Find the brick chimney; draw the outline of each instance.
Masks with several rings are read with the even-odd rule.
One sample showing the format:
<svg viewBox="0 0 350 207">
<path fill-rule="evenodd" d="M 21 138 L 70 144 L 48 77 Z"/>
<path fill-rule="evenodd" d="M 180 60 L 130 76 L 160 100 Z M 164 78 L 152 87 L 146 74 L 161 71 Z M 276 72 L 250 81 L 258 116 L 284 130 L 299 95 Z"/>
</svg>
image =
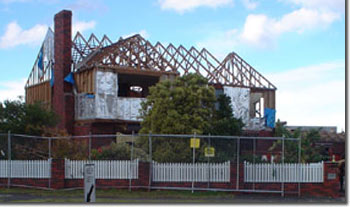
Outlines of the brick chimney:
<svg viewBox="0 0 350 207">
<path fill-rule="evenodd" d="M 64 78 L 70 73 L 71 69 L 71 63 L 72 59 L 71 55 L 72 41 L 71 32 L 72 34 L 72 12 L 67 10 L 63 10 L 55 15 L 54 20 L 54 57 L 55 61 L 54 66 L 54 75 L 53 98 L 53 110 L 58 114 L 60 118 L 60 123 L 56 126 L 60 129 L 66 129 L 68 133 L 72 134 L 73 130 L 74 120 L 74 97 L 72 91 L 72 86 L 70 83 L 64 82 Z"/>
</svg>

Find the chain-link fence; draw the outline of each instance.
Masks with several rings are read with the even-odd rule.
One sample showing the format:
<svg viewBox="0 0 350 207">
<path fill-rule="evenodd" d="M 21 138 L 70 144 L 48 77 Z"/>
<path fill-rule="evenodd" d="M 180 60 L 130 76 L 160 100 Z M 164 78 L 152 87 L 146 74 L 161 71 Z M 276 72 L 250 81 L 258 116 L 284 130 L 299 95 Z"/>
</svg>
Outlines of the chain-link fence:
<svg viewBox="0 0 350 207">
<path fill-rule="evenodd" d="M 87 163 L 94 163 L 97 167 L 97 179 L 124 180 L 123 182 L 111 182 L 103 184 L 102 180 L 100 186 L 121 187 L 129 188 L 142 187 L 153 189 L 170 189 L 244 191 L 257 191 L 255 182 L 258 170 L 248 171 L 263 166 L 266 171 L 259 170 L 259 173 L 265 173 L 267 177 L 272 176 L 270 182 L 278 181 L 283 184 L 286 178 L 282 178 L 278 173 L 286 174 L 278 171 L 275 164 L 294 163 L 300 163 L 300 139 L 276 137 L 254 137 L 232 136 L 191 135 L 151 134 L 127 134 L 97 135 L 50 137 L 9 134 L 0 134 L 0 162 L 1 167 L 0 176 L 1 184 L 9 186 L 24 185 L 48 188 L 52 187 L 51 185 L 53 160 L 64 159 L 64 178 L 74 180 L 83 178 L 83 165 Z M 21 179 L 32 178 L 38 179 L 35 183 L 22 181 Z M 72 187 L 81 187 L 81 183 L 66 185 Z M 260 192 L 271 192 L 271 190 L 260 188 Z M 283 186 L 273 192 L 283 192 Z M 273 169 L 271 174 L 268 168 Z M 42 184 L 36 185 L 39 180 Z"/>
</svg>

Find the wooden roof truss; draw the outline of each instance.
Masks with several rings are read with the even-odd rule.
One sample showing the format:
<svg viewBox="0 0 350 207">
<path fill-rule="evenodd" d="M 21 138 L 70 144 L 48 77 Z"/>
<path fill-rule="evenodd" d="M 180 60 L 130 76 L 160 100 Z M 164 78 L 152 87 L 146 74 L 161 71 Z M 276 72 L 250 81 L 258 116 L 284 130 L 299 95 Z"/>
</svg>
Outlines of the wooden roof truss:
<svg viewBox="0 0 350 207">
<path fill-rule="evenodd" d="M 230 85 L 232 86 L 276 90 L 276 87 L 257 71 L 234 52 L 230 53 L 221 62 L 217 59 L 208 51 L 204 48 L 200 51 L 193 47 L 187 49 L 181 45 L 176 48 L 172 43 L 166 47 L 158 41 L 154 46 L 138 34 L 124 39 L 120 38 L 117 42 L 113 43 L 105 34 L 100 41 L 93 33 L 87 40 L 78 32 L 72 41 L 72 66 L 71 70 L 74 72 L 88 68 L 99 66 L 124 67 L 130 69 L 146 71 L 156 71 L 173 72 L 181 74 L 196 73 L 208 78 L 209 82 L 216 84 Z M 50 65 L 44 69 L 44 78 L 35 78 L 37 69 L 37 59 L 25 87 L 42 82 L 51 78 Z M 51 38 L 53 43 L 53 33 L 50 29 L 46 38 Z M 45 38 L 43 45 L 48 41 Z"/>
<path fill-rule="evenodd" d="M 178 48 L 171 44 L 166 47 L 158 41 L 154 46 L 148 41 L 138 34 L 124 39 L 120 38 L 116 43 L 112 43 L 105 35 L 100 41 L 92 34 L 87 42 L 79 33 L 73 40 L 73 48 L 75 48 L 77 56 L 73 57 L 73 62 L 77 65 L 72 69 L 75 71 L 96 66 L 114 66 L 132 68 L 136 70 L 177 72 L 181 74 L 194 73 L 200 74 L 208 79 L 212 83 L 242 87 L 257 88 L 276 90 L 276 87 L 257 71 L 234 52 L 227 55 L 222 62 L 218 61 L 211 53 L 204 48 L 200 51 L 193 47 L 187 49 L 181 45 Z M 95 44 L 90 43 L 92 39 L 95 41 Z"/>
</svg>

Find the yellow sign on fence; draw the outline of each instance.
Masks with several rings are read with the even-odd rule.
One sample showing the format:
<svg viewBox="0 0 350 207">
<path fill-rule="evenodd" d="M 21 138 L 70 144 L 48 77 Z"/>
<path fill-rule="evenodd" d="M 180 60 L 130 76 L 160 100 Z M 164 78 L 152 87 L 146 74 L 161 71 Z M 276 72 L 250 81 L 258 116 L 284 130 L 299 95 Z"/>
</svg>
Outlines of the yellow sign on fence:
<svg viewBox="0 0 350 207">
<path fill-rule="evenodd" d="M 206 147 L 205 150 L 205 157 L 214 157 L 215 155 L 215 148 L 213 147 Z"/>
<path fill-rule="evenodd" d="M 200 139 L 196 138 L 191 138 L 190 143 L 190 147 L 193 148 L 199 148 L 200 146 Z"/>
</svg>

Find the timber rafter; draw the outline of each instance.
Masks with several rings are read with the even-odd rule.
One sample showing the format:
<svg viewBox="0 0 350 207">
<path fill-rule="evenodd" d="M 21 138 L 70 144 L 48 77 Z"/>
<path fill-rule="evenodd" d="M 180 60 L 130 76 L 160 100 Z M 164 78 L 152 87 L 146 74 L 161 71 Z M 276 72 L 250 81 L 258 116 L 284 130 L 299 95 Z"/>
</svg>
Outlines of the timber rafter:
<svg viewBox="0 0 350 207">
<path fill-rule="evenodd" d="M 86 67 L 103 66 L 123 67 L 134 68 L 135 70 L 150 71 L 177 72 L 180 74 L 195 73 L 200 74 L 208 79 L 212 83 L 242 87 L 267 89 L 276 90 L 276 87 L 257 71 L 234 52 L 227 55 L 222 62 L 218 61 L 209 51 L 204 48 L 200 51 L 193 47 L 187 49 L 181 45 L 177 47 L 170 43 L 167 47 L 158 42 L 154 45 L 138 34 L 124 39 L 120 38 L 116 43 L 112 43 L 108 37 L 104 36 L 100 42 L 93 33 L 87 41 L 79 32 L 73 40 L 73 62 L 74 64 L 73 71 L 81 70 Z"/>
<path fill-rule="evenodd" d="M 240 56 L 233 52 L 227 55 L 221 62 L 205 48 L 198 50 L 194 47 L 187 49 L 181 45 L 176 47 L 172 44 L 165 46 L 159 42 L 154 45 L 139 35 L 138 34 L 124 39 L 120 38 L 117 42 L 113 43 L 105 34 L 100 41 L 93 33 L 87 40 L 78 32 L 72 41 L 72 72 L 76 72 L 80 70 L 97 66 L 109 67 L 134 68 L 135 72 L 140 71 L 147 71 L 170 72 L 182 74 L 195 73 L 199 74 L 208 79 L 210 83 L 235 86 L 261 89 L 276 90 L 275 86 L 245 61 Z M 37 68 L 33 69 L 27 82 L 26 87 L 51 79 L 49 67 L 45 67 L 44 74 L 42 79 L 38 79 L 36 74 Z M 49 31 L 51 36 L 53 36 L 52 31 Z"/>
</svg>

